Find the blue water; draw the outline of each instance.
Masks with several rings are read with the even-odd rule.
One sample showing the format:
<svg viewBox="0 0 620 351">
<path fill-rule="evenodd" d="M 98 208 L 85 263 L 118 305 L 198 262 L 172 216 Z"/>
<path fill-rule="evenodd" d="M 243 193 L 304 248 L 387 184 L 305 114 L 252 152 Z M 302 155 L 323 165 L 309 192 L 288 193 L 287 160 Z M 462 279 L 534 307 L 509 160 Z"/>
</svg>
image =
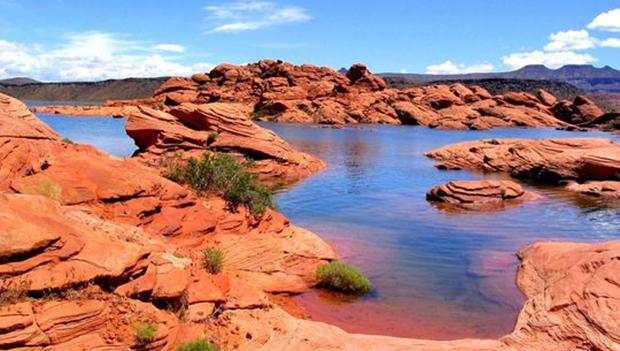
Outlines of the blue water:
<svg viewBox="0 0 620 351">
<path fill-rule="evenodd" d="M 508 137 L 537 138 L 560 137 L 608 137 L 618 139 L 610 134 L 568 132 L 544 129 L 502 129 L 490 131 L 450 131 L 400 126 L 366 126 L 335 129 L 307 126 L 263 123 L 299 149 L 319 156 L 330 164 L 327 169 L 304 181 L 281 191 L 277 196 L 278 207 L 294 224 L 310 229 L 334 245 L 342 260 L 359 266 L 372 280 L 374 287 L 371 295 L 355 302 L 335 303 L 327 297 L 316 293 L 303 294 L 298 300 L 312 318 L 336 324 L 349 331 L 442 339 L 462 337 L 496 337 L 511 330 L 523 300 L 514 283 L 517 261 L 515 253 L 526 244 L 538 240 L 601 241 L 620 238 L 620 211 L 617 204 L 570 193 L 556 187 L 523 184 L 528 188 L 545 196 L 542 200 L 507 208 L 497 212 L 445 212 L 430 205 L 425 199 L 426 191 L 436 185 L 453 180 L 507 177 L 499 174 L 488 175 L 466 171 L 439 171 L 423 154 L 432 149 L 459 141 Z M 123 131 L 124 120 L 39 115 L 58 132 L 77 142 L 89 143 L 118 156 L 130 156 L 136 147 Z"/>
</svg>

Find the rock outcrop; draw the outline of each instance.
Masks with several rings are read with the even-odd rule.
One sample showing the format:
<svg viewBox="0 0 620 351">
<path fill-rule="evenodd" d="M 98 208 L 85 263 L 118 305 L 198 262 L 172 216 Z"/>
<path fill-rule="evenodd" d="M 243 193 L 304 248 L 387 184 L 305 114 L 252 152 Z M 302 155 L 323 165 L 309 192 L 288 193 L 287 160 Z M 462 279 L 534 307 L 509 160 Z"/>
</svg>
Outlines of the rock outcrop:
<svg viewBox="0 0 620 351">
<path fill-rule="evenodd" d="M 142 105 L 161 110 L 187 103 L 203 104 L 217 102 L 241 103 L 250 106 L 252 118 L 263 121 L 328 124 L 336 126 L 353 123 L 410 124 L 435 128 L 458 129 L 488 129 L 496 127 L 553 127 L 569 129 L 577 128 L 572 124 L 587 122 L 603 114 L 601 110 L 587 98 L 580 96 L 573 101 L 560 101 L 547 91 L 541 90 L 535 95 L 522 92 L 512 92 L 494 96 L 482 87 L 477 86 L 467 87 L 461 84 L 415 87 L 401 90 L 388 88 L 382 78 L 375 75 L 363 64 L 355 64 L 344 75 L 328 68 L 309 65 L 296 65 L 276 60 L 263 60 L 256 63 L 241 66 L 228 64 L 219 65 L 208 73 L 195 74 L 190 78 L 174 77 L 163 84 L 150 99 L 107 101 L 103 107 L 115 108 Z M 76 114 L 82 114 L 88 108 L 74 108 Z"/>
<path fill-rule="evenodd" d="M 437 160 L 436 167 L 444 169 L 463 169 L 481 170 L 487 172 L 506 172 L 517 178 L 527 178 L 545 182 L 557 183 L 561 181 L 571 180 L 587 183 L 583 184 L 573 184 L 567 189 L 587 194 L 613 198 L 617 196 L 620 172 L 620 146 L 609 139 L 585 138 L 565 138 L 536 140 L 520 139 L 498 139 L 458 143 L 450 145 L 428 152 L 427 156 Z"/>
<path fill-rule="evenodd" d="M 535 199 L 537 195 L 531 192 L 527 192 L 518 184 L 512 181 L 488 180 L 474 180 L 472 181 L 455 181 L 436 186 L 427 192 L 427 200 L 432 202 L 469 209 L 497 209 L 506 205 L 527 200 Z"/>
<path fill-rule="evenodd" d="M 166 158 L 180 152 L 187 156 L 198 156 L 207 150 L 222 151 L 238 155 L 241 158 L 250 158 L 255 161 L 252 171 L 257 172 L 263 180 L 274 183 L 288 183 L 308 176 L 326 166 L 320 159 L 297 151 L 273 132 L 257 125 L 249 119 L 243 105 L 227 103 L 215 103 L 199 105 L 184 103 L 165 112 L 142 106 L 136 112 L 125 115 L 128 120 L 126 127 L 128 135 L 134 139 L 139 148 L 138 155 L 148 163 L 158 165 Z"/>
<path fill-rule="evenodd" d="M 125 350 L 129 349 L 172 350 L 180 342 L 198 338 L 214 339 L 222 349 L 369 350 L 531 350 L 554 351 L 578 349 L 608 351 L 618 350 L 620 338 L 618 272 L 620 241 L 603 244 L 537 243 L 522 251 L 518 283 L 528 299 L 513 333 L 498 340 L 475 340 L 433 341 L 350 334 L 327 324 L 293 318 L 273 303 L 269 294 L 295 294 L 315 284 L 314 276 L 317 266 L 336 257 L 330 247 L 313 233 L 291 225 L 283 215 L 269 209 L 260 219 L 250 215 L 244 207 L 232 211 L 219 196 L 202 197 L 160 176 L 158 170 L 133 159 L 117 159 L 88 146 L 65 143 L 15 99 L 0 95 L 0 298 L 0 349 L 37 350 Z M 225 255 L 223 272 L 211 275 L 203 268 L 203 248 L 218 247 Z M 138 322 L 150 324 L 156 329 L 147 341 L 138 339 L 133 328 Z M 189 104 L 178 107 L 186 113 Z"/>
<path fill-rule="evenodd" d="M 58 106 L 41 106 L 33 107 L 31 111 L 37 113 L 63 115 L 86 116 L 98 117 L 107 116 L 118 118 L 138 108 L 132 105 L 111 106 L 101 105 L 103 106 L 95 105 L 82 105 L 70 106 L 60 105 Z"/>
<path fill-rule="evenodd" d="M 0 232 L 0 297 L 4 306 L 0 311 L 0 347 L 63 348 L 80 347 L 124 350 L 137 344 L 131 328 L 131 321 L 146 319 L 158 325 L 157 339 L 149 341 L 149 350 L 169 349 L 180 340 L 178 330 L 197 329 L 205 331 L 204 321 L 228 309 L 270 309 L 269 293 L 299 293 L 315 283 L 315 273 L 318 265 L 336 258 L 331 248 L 313 233 L 293 226 L 279 213 L 269 210 L 259 219 L 243 207 L 232 210 L 219 196 L 201 197 L 159 175 L 158 170 L 144 165 L 139 160 L 114 158 L 89 146 L 63 143 L 57 135 L 16 100 L 0 95 L 0 160 Z M 202 266 L 202 249 L 216 246 L 225 253 L 226 261 L 222 274 L 209 275 Z M 178 319 L 181 311 L 187 323 Z"/>
</svg>

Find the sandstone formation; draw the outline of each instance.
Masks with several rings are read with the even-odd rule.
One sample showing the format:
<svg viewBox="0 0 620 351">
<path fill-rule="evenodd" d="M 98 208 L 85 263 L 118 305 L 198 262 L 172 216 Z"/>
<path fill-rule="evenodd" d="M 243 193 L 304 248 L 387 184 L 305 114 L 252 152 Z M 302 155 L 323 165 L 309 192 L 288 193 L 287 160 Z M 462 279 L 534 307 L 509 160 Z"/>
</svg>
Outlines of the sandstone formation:
<svg viewBox="0 0 620 351">
<path fill-rule="evenodd" d="M 433 128 L 460 129 L 488 129 L 496 127 L 552 127 L 574 129 L 573 123 L 589 122 L 603 113 L 592 101 L 580 95 L 573 101 L 559 101 L 551 93 L 541 90 L 536 95 L 520 92 L 512 92 L 494 96 L 480 86 L 467 87 L 461 84 L 415 87 L 401 90 L 388 88 L 382 78 L 373 74 L 362 64 L 355 64 L 344 75 L 326 67 L 319 67 L 305 64 L 299 66 L 275 60 L 263 60 L 256 63 L 241 66 L 228 64 L 219 65 L 208 73 L 195 74 L 191 78 L 175 77 L 164 83 L 150 99 L 107 101 L 102 109 L 142 105 L 162 110 L 185 103 L 203 104 L 217 102 L 247 103 L 251 110 L 248 118 L 281 122 L 330 124 L 337 126 L 350 123 L 375 123 L 420 125 Z M 82 114 L 83 108 L 74 108 L 76 114 Z"/>
<path fill-rule="evenodd" d="M 117 106 L 81 105 L 75 106 L 43 106 L 33 107 L 32 111 L 36 113 L 82 116 L 91 116 L 95 117 L 108 116 L 118 118 L 138 108 L 135 106 L 129 105 Z"/>
<path fill-rule="evenodd" d="M 244 207 L 232 211 L 219 196 L 202 197 L 160 176 L 158 171 L 135 159 L 117 159 L 88 146 L 66 143 L 17 101 L 0 94 L 0 274 L 0 349 L 33 350 L 173 350 L 179 342 L 200 338 L 211 339 L 224 350 L 490 350 L 590 350 L 613 351 L 620 347 L 618 270 L 620 241 L 603 244 L 537 243 L 522 251 L 518 284 L 528 298 L 514 332 L 498 340 L 474 340 L 432 341 L 350 334 L 327 324 L 293 318 L 270 300 L 271 294 L 295 294 L 315 284 L 314 276 L 317 266 L 336 257 L 330 247 L 313 233 L 294 226 L 282 215 L 269 209 L 260 219 L 250 215 Z M 208 274 L 203 267 L 201 250 L 215 246 L 224 252 L 224 270 L 218 274 Z M 140 341 L 131 327 L 137 322 L 150 323 L 157 329 L 149 342 Z M 195 105 L 181 105 L 179 111 L 195 117 Z M 358 80 L 373 85 L 362 76 Z M 273 153 L 283 152 L 275 145 Z M 179 123 L 176 116 L 169 124 Z"/>
<path fill-rule="evenodd" d="M 531 192 L 527 192 L 518 184 L 512 181 L 488 180 L 474 180 L 472 181 L 455 181 L 437 186 L 428 191 L 426 196 L 428 201 L 461 207 L 469 209 L 496 209 L 508 204 L 537 198 L 537 196 Z"/>
<path fill-rule="evenodd" d="M 273 132 L 257 125 L 248 119 L 242 105 L 227 103 L 215 103 L 199 105 L 184 103 L 165 112 L 142 106 L 134 112 L 124 115 L 128 120 L 126 127 L 128 135 L 134 139 L 139 148 L 138 155 L 149 164 L 159 164 L 176 153 L 181 153 L 186 156 L 198 156 L 208 150 L 222 151 L 238 155 L 241 158 L 255 159 L 253 171 L 257 172 L 264 180 L 274 183 L 284 183 L 298 180 L 318 171 L 325 166 L 320 159 L 297 151 Z"/>
<path fill-rule="evenodd" d="M 571 180 L 588 183 L 582 184 L 572 184 L 568 189 L 586 194 L 613 198 L 618 196 L 620 169 L 620 146 L 609 139 L 585 138 L 553 139 L 532 140 L 524 139 L 498 139 L 458 143 L 450 145 L 428 152 L 427 156 L 438 161 L 436 167 L 446 169 L 463 169 L 481 170 L 487 172 L 506 172 L 517 178 L 527 178 L 547 182 L 558 182 L 566 180 Z"/>
<path fill-rule="evenodd" d="M 590 181 L 582 184 L 575 182 L 571 182 L 565 189 L 583 194 L 598 197 L 614 199 L 620 199 L 620 181 Z"/>
</svg>

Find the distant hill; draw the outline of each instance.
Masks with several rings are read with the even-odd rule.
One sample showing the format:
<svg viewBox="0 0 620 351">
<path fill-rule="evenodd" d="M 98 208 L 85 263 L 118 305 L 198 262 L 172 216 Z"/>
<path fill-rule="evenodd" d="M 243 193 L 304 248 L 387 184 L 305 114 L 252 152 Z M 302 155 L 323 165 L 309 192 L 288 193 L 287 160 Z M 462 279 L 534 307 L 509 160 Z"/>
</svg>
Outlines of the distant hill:
<svg viewBox="0 0 620 351">
<path fill-rule="evenodd" d="M 0 80 L 0 84 L 3 85 L 22 85 L 26 84 L 41 83 L 38 81 L 30 78 L 24 77 L 16 77 L 14 78 L 4 79 Z"/>
<path fill-rule="evenodd" d="M 542 65 L 529 65 L 515 71 L 490 73 L 479 73 L 448 75 L 386 73 L 381 75 L 390 84 L 399 84 L 422 85 L 430 81 L 455 81 L 487 79 L 523 79 L 556 81 L 569 83 L 573 85 L 583 92 L 616 92 L 620 93 L 620 71 L 608 66 L 598 68 L 591 65 L 566 65 L 557 69 L 550 69 Z"/>
<path fill-rule="evenodd" d="M 24 101 L 51 101 L 74 102 L 84 102 L 97 103 L 109 99 L 132 99 L 143 98 L 151 96 L 157 88 L 167 80 L 167 77 L 159 78 L 132 78 L 117 80 L 109 80 L 94 82 L 73 82 L 43 83 L 27 78 L 17 78 L 4 80 L 0 81 L 0 93 L 4 93 Z"/>
</svg>

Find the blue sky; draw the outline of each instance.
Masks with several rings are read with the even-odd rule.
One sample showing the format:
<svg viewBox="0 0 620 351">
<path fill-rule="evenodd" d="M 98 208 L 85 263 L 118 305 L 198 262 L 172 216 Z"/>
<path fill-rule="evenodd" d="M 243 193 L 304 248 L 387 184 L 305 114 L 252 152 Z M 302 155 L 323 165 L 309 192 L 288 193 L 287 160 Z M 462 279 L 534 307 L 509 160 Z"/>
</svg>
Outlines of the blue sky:
<svg viewBox="0 0 620 351">
<path fill-rule="evenodd" d="M 620 0 L 530 0 L 510 1 L 497 0 L 389 1 L 339 1 L 251 0 L 229 1 L 194 0 L 107 0 L 0 0 L 0 77 L 28 76 L 43 80 L 84 80 L 143 76 L 184 75 L 207 70 L 220 63 L 249 63 L 264 58 L 277 58 L 296 63 L 310 63 L 338 68 L 364 61 L 375 72 L 455 73 L 479 71 L 504 71 L 518 68 L 526 64 L 539 63 L 555 68 L 568 63 L 620 66 Z"/>
</svg>

